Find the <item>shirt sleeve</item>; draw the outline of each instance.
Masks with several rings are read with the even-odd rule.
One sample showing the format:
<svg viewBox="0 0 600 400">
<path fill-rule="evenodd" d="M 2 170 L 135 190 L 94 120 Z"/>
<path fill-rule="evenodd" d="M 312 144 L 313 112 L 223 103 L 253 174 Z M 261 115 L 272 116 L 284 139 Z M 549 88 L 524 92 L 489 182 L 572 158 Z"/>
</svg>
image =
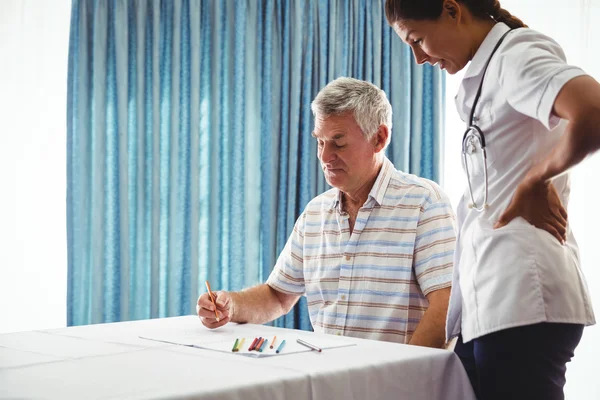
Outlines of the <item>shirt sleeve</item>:
<svg viewBox="0 0 600 400">
<path fill-rule="evenodd" d="M 303 265 L 303 254 L 305 213 L 303 213 L 296 222 L 293 230 L 284 248 L 281 252 L 275 266 L 266 283 L 272 288 L 280 292 L 297 295 L 301 295 L 305 293 L 305 287 Z"/>
<path fill-rule="evenodd" d="M 499 83 L 502 91 L 510 105 L 517 111 L 532 118 L 539 120 L 547 129 L 552 129 L 560 122 L 560 118 L 553 115 L 552 111 L 556 97 L 564 85 L 570 80 L 578 76 L 585 75 L 584 71 L 577 67 L 566 64 L 566 56 L 559 44 L 549 37 L 530 29 L 520 29 L 506 36 L 506 44 L 501 46 L 499 53 Z"/>
<path fill-rule="evenodd" d="M 432 181 L 435 196 L 431 196 L 423 207 L 417 224 L 415 244 L 414 248 L 413 267 L 419 285 L 424 295 L 443 288 L 450 287 L 452 283 L 452 274 L 456 235 L 455 216 L 448 198 Z"/>
</svg>

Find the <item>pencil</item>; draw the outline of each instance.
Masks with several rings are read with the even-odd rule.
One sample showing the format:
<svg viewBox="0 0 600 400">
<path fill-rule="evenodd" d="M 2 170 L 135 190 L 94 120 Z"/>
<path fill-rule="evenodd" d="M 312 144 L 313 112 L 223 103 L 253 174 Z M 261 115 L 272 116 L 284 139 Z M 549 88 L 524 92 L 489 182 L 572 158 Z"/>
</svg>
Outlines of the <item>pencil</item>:
<svg viewBox="0 0 600 400">
<path fill-rule="evenodd" d="M 284 339 L 280 344 L 276 351 L 276 353 L 280 353 L 284 346 L 285 346 L 286 340 Z"/>
<path fill-rule="evenodd" d="M 297 343 L 298 343 L 313 350 L 320 352 L 322 352 L 322 349 L 316 346 L 304 341 L 300 339 L 297 339 Z"/>
<path fill-rule="evenodd" d="M 237 350 L 235 351 L 240 351 L 242 348 L 243 344 L 245 340 L 245 338 L 241 338 L 243 339 L 238 343 Z"/>
<path fill-rule="evenodd" d="M 265 350 L 267 346 L 268 339 L 265 339 L 264 341 L 258 350 L 259 352 L 263 352 L 264 348 Z"/>
<path fill-rule="evenodd" d="M 240 340 L 236 338 L 234 345 L 233 344 L 232 352 L 234 352 L 238 351 L 237 348 L 238 344 L 238 340 Z"/>
<path fill-rule="evenodd" d="M 213 304 L 214 308 L 215 316 L 218 323 L 220 320 L 220 319 L 217 312 L 217 308 L 215 303 L 214 296 L 211 290 L 208 280 L 206 280 L 205 283 L 206 287 L 208 291 L 209 296 Z"/>
<path fill-rule="evenodd" d="M 255 347 L 259 339 L 260 338 L 255 338 L 252 342 L 248 349 L 248 351 L 252 351 Z"/>
<path fill-rule="evenodd" d="M 274 347 L 275 341 L 276 341 L 276 337 L 275 335 L 271 343 L 270 348 L 271 349 L 275 348 Z"/>
<path fill-rule="evenodd" d="M 257 350 L 258 347 L 261 341 L 262 339 L 263 341 L 262 337 L 258 337 L 256 340 L 256 342 L 252 348 L 252 350 Z"/>
<path fill-rule="evenodd" d="M 256 345 L 254 349 L 258 351 L 264 342 L 265 339 L 261 337 L 259 341 Z"/>
</svg>

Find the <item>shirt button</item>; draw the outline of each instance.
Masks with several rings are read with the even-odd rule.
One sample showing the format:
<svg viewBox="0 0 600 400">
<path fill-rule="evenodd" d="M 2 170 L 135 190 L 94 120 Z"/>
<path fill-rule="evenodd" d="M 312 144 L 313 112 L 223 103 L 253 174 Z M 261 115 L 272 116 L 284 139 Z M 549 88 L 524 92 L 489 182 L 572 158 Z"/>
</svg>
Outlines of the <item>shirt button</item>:
<svg viewBox="0 0 600 400">
<path fill-rule="evenodd" d="M 346 296 L 344 295 L 342 295 L 341 298 L 342 300 L 346 300 Z"/>
<path fill-rule="evenodd" d="M 339 331 L 337 332 L 336 333 L 337 336 L 341 336 L 343 334 Z"/>
<path fill-rule="evenodd" d="M 347 255 L 346 255 L 345 259 L 348 260 L 352 259 L 351 258 L 351 256 Z"/>
</svg>

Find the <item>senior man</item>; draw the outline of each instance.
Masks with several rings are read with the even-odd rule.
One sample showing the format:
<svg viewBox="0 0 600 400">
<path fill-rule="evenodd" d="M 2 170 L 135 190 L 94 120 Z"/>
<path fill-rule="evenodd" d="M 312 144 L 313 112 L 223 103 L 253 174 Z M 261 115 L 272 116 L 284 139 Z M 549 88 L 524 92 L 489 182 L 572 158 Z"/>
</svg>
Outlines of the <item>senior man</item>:
<svg viewBox="0 0 600 400">
<path fill-rule="evenodd" d="M 434 182 L 397 170 L 383 152 L 391 139 L 392 108 L 384 92 L 371 83 L 350 78 L 338 78 L 322 89 L 312 103 L 315 125 L 313 133 L 318 145 L 318 155 L 326 180 L 333 188 L 311 200 L 299 218 L 266 283 L 238 292 L 216 291 L 218 322 L 208 293 L 198 298 L 197 313 L 205 327 L 216 328 L 230 322 L 263 324 L 289 312 L 302 295 L 306 295 L 313 330 L 326 333 L 441 348 L 445 345 L 444 329 L 451 283 L 452 264 L 455 241 L 455 219 L 448 198 Z"/>
</svg>

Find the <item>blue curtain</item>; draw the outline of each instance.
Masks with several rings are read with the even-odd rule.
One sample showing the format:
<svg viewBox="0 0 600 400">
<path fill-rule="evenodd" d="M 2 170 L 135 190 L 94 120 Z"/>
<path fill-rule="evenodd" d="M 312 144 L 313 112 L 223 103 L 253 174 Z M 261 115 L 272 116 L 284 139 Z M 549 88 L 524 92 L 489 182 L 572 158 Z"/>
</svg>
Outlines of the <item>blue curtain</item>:
<svg viewBox="0 0 600 400">
<path fill-rule="evenodd" d="M 196 300 L 208 278 L 214 289 L 237 290 L 265 281 L 284 245 L 296 219 L 310 199 L 327 189 L 316 156 L 316 144 L 310 134 L 313 125 L 310 103 L 320 88 L 339 75 L 369 80 L 386 91 L 394 109 L 393 135 L 388 154 L 397 168 L 437 180 L 440 172 L 444 77 L 439 71 L 415 65 L 409 50 L 386 24 L 382 0 L 252 0 L 100 1 L 74 0 L 72 6 L 68 77 L 67 204 L 68 248 L 68 325 L 73 325 L 194 314 Z M 311 329 L 304 300 L 292 312 L 274 323 L 279 326 Z"/>
</svg>

